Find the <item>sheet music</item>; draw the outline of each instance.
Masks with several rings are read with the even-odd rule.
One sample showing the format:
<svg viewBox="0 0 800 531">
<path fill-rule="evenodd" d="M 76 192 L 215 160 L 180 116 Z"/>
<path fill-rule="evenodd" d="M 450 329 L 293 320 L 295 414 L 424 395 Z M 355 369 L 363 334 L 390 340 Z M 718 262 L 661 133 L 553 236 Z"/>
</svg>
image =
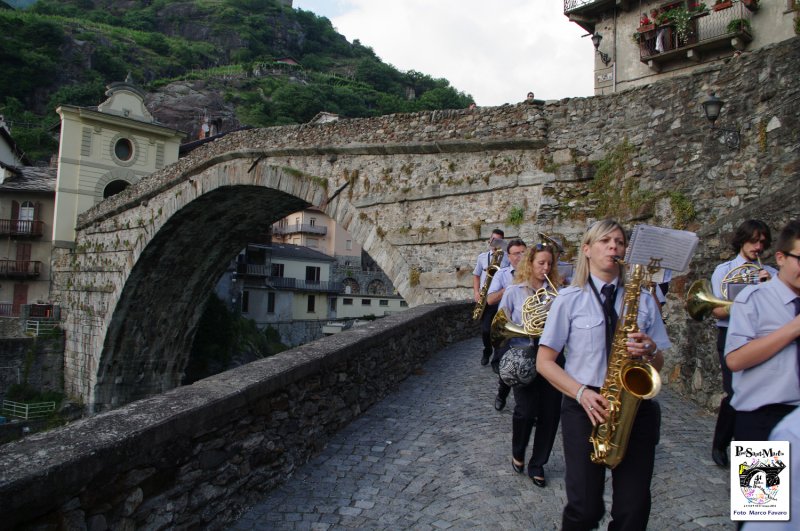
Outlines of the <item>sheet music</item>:
<svg viewBox="0 0 800 531">
<path fill-rule="evenodd" d="M 627 263 L 647 265 L 654 259 L 662 259 L 658 264 L 660 268 L 670 270 L 678 273 L 686 271 L 699 241 L 698 236 L 693 232 L 639 224 L 634 227 L 625 258 Z"/>
</svg>

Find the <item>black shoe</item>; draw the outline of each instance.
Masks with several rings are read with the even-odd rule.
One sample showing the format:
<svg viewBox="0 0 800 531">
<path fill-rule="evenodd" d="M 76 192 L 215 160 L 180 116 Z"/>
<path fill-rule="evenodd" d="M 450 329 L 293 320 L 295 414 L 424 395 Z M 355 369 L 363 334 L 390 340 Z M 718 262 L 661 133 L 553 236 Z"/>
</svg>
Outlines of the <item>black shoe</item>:
<svg viewBox="0 0 800 531">
<path fill-rule="evenodd" d="M 546 485 L 546 479 L 545 479 L 543 467 L 533 468 L 534 469 L 529 468 L 528 474 L 532 481 L 537 487 L 544 488 Z"/>
<path fill-rule="evenodd" d="M 488 365 L 490 358 L 490 356 L 484 355 L 481 359 L 481 365 L 484 366 Z"/>
<path fill-rule="evenodd" d="M 498 411 L 499 411 L 503 410 L 506 404 L 506 398 L 500 396 L 496 396 L 494 403 L 494 408 Z"/>
<path fill-rule="evenodd" d="M 729 459 L 726 451 L 716 448 L 712 448 L 712 459 L 714 463 L 721 467 L 725 468 L 729 468 Z"/>
<path fill-rule="evenodd" d="M 522 474 L 524 470 L 524 464 L 517 465 L 512 457 L 512 469 L 517 473 Z"/>
</svg>

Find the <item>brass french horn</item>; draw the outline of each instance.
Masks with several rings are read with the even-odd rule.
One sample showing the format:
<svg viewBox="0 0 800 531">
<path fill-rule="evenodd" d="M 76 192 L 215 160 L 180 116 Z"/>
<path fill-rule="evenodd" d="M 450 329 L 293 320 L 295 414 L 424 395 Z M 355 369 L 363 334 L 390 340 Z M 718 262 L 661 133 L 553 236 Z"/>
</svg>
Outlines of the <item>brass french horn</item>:
<svg viewBox="0 0 800 531">
<path fill-rule="evenodd" d="M 718 298 L 714 296 L 711 284 L 708 280 L 702 279 L 694 281 L 690 286 L 686 298 L 686 309 L 691 318 L 698 321 L 702 321 L 706 317 L 717 307 L 725 307 L 729 308 L 734 302 L 727 300 Z"/>
</svg>

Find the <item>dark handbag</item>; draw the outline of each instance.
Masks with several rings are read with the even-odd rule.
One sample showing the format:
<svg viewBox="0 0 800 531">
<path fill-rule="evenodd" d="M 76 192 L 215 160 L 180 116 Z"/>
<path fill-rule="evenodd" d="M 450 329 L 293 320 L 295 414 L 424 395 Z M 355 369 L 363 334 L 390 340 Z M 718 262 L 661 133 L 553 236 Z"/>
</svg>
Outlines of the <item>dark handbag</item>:
<svg viewBox="0 0 800 531">
<path fill-rule="evenodd" d="M 510 386 L 522 385 L 526 385 L 531 383 L 537 375 L 536 368 L 536 357 L 537 349 L 531 345 L 526 347 L 512 347 L 504 353 L 499 363 L 499 375 L 503 382 Z"/>
</svg>

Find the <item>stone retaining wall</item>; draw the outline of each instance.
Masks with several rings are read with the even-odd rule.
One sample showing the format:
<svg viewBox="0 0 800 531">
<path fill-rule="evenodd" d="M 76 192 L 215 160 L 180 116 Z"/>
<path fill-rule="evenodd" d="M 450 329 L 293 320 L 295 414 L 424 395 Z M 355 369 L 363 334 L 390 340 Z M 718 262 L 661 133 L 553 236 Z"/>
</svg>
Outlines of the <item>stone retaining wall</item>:
<svg viewBox="0 0 800 531">
<path fill-rule="evenodd" d="M 219 529 L 289 476 L 293 470 L 322 449 L 329 437 L 393 390 L 399 382 L 420 370 L 426 359 L 449 343 L 477 335 L 478 329 L 471 319 L 472 303 L 443 303 L 421 306 L 249 364 L 181 388 L 9 444 L 0 452 L 0 519 L 5 529 L 165 529 L 170 528 Z"/>
</svg>

